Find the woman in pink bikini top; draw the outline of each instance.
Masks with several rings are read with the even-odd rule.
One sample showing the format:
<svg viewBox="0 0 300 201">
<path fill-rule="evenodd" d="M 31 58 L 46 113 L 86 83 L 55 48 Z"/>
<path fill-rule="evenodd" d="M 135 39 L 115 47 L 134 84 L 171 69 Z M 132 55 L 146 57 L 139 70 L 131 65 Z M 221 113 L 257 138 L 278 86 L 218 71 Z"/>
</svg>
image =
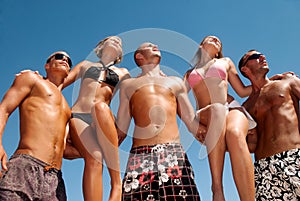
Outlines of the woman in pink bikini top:
<svg viewBox="0 0 300 201">
<path fill-rule="evenodd" d="M 222 177 L 224 164 L 225 150 L 229 151 L 234 179 L 241 200 L 254 200 L 255 189 L 254 186 L 254 173 L 252 160 L 247 145 L 246 138 L 249 127 L 255 127 L 255 122 L 251 121 L 251 117 L 247 115 L 246 111 L 234 101 L 235 105 L 234 108 L 230 108 L 229 100 L 233 98 L 228 95 L 228 81 L 239 97 L 247 97 L 252 91 L 251 86 L 245 86 L 240 79 L 235 66 L 231 59 L 223 57 L 222 50 L 222 43 L 216 36 L 207 36 L 200 44 L 194 58 L 195 63 L 194 68 L 187 71 L 184 77 L 188 92 L 191 88 L 197 103 L 198 117 L 201 122 L 207 126 L 207 132 L 205 136 L 195 136 L 199 141 L 206 145 L 205 156 L 208 155 L 212 179 L 212 192 L 213 200 L 225 200 L 222 183 Z M 224 105 L 223 109 L 218 110 L 214 109 L 210 109 L 210 105 L 217 103 Z M 201 146 L 200 157 L 202 149 L 205 146 Z"/>
</svg>

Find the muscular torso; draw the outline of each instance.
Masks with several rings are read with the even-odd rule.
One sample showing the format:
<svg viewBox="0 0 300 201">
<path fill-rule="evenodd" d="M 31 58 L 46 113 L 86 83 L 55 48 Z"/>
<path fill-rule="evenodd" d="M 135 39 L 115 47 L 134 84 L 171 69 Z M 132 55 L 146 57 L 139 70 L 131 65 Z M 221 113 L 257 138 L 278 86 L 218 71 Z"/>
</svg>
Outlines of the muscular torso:
<svg viewBox="0 0 300 201">
<path fill-rule="evenodd" d="M 257 130 L 258 139 L 255 154 L 256 161 L 257 160 L 279 153 L 283 151 L 300 147 L 300 139 L 298 125 L 298 118 L 297 114 L 299 113 L 298 106 L 298 99 L 293 96 L 288 78 L 287 80 L 271 81 L 267 84 L 259 91 L 252 94 L 247 100 L 244 105 L 249 112 L 255 119 L 258 125 Z"/>
<path fill-rule="evenodd" d="M 41 78 L 34 85 L 29 95 L 21 104 L 19 108 L 20 118 L 20 142 L 18 147 L 16 153 L 22 153 L 29 154 L 39 159 L 52 165 L 58 169 L 61 168 L 62 159 L 65 143 L 66 126 L 70 116 L 70 109 L 64 97 L 55 85 L 48 81 Z"/>
<path fill-rule="evenodd" d="M 130 102 L 130 112 L 135 122 L 133 145 L 133 147 L 171 142 L 179 142 L 179 135 L 177 121 L 177 105 L 176 96 L 180 87 L 177 82 L 171 78 L 161 77 L 152 77 L 148 79 L 144 77 L 142 78 L 131 79 L 131 81 L 127 87 L 127 95 Z"/>
</svg>

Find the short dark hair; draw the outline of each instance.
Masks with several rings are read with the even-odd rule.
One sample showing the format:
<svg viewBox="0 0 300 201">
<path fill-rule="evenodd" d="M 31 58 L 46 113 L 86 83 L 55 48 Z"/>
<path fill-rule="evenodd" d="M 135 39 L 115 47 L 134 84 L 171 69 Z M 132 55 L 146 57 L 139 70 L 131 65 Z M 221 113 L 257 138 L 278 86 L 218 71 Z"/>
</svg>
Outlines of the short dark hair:
<svg viewBox="0 0 300 201">
<path fill-rule="evenodd" d="M 238 66 L 239 70 L 244 77 L 247 77 L 241 69 L 245 64 L 244 61 L 244 59 L 247 53 L 254 51 L 258 51 L 256 49 L 252 49 L 248 51 L 241 57 L 241 59 L 239 61 Z"/>
</svg>

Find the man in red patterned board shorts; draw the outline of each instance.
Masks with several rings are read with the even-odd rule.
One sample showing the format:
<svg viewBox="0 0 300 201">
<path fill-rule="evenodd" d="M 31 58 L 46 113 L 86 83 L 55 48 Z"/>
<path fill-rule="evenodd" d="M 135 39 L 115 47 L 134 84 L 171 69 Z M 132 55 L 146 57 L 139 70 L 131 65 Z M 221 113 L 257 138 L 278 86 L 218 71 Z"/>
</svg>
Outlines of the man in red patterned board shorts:
<svg viewBox="0 0 300 201">
<path fill-rule="evenodd" d="M 194 110 L 189 100 L 181 78 L 170 76 L 165 76 L 161 71 L 159 66 L 161 55 L 157 45 L 147 42 L 141 45 L 135 52 L 134 57 L 136 64 L 141 68 L 142 72 L 138 77 L 126 79 L 120 83 L 120 104 L 117 117 L 117 123 L 119 139 L 119 144 L 125 139 L 132 117 L 135 123 L 133 136 L 133 140 L 126 171 L 123 182 L 122 200 L 177 200 L 198 201 L 200 198 L 194 179 L 193 170 L 185 152 L 181 146 L 179 132 L 176 117 L 178 114 L 186 125 L 189 131 L 196 137 L 206 132 L 206 127 L 200 124 L 196 118 Z"/>
<path fill-rule="evenodd" d="M 289 74 L 278 80 L 271 80 L 266 77 L 269 71 L 269 67 L 265 56 L 261 53 L 255 50 L 250 50 L 242 57 L 239 63 L 239 68 L 243 75 L 251 81 L 252 87 L 252 92 L 243 105 L 246 108 L 257 123 L 257 131 L 248 136 L 248 145 L 250 149 L 255 155 L 255 164 L 254 162 L 255 174 L 256 200 L 300 200 L 300 145 L 299 122 L 300 79 L 296 76 Z"/>
<path fill-rule="evenodd" d="M 0 106 L 0 157 L 2 168 L 2 174 L 0 178 L 0 201 L 12 200 L 14 201 L 25 200 L 37 200 L 66 201 L 66 196 L 65 187 L 61 171 L 62 159 L 66 143 L 66 129 L 71 113 L 70 109 L 66 101 L 61 92 L 62 84 L 68 74 L 72 64 L 70 58 L 66 52 L 60 51 L 50 55 L 46 62 L 45 67 L 47 76 L 43 77 L 36 72 L 30 71 L 24 71 L 17 75 L 13 83 L 4 96 Z M 20 140 L 17 149 L 7 163 L 7 155 L 2 144 L 2 138 L 5 126 L 9 116 L 17 107 L 19 108 L 20 126 Z"/>
</svg>

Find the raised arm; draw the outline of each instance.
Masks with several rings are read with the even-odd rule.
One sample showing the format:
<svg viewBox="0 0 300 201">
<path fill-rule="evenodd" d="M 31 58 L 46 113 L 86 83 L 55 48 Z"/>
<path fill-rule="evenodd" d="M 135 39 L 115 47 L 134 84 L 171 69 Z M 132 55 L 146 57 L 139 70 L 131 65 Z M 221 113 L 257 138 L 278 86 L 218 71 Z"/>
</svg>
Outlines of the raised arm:
<svg viewBox="0 0 300 201">
<path fill-rule="evenodd" d="M 247 86 L 246 87 L 240 78 L 238 73 L 234 64 L 230 58 L 224 58 L 227 60 L 229 67 L 228 76 L 228 80 L 232 87 L 238 95 L 242 98 L 246 97 L 250 95 L 252 91 L 252 89 L 251 85 Z"/>
<path fill-rule="evenodd" d="M 2 165 L 3 170 L 7 170 L 6 164 L 7 158 L 6 152 L 5 151 L 3 147 L 2 140 L 3 133 L 8 119 L 11 114 L 22 102 L 30 93 L 32 88 L 37 80 L 38 80 L 39 75 L 31 71 L 27 71 L 17 75 L 13 83 L 4 96 L 1 103 L 0 104 L 0 158 Z"/>
<path fill-rule="evenodd" d="M 68 86 L 74 82 L 81 77 L 83 67 L 87 65 L 88 65 L 88 61 L 85 60 L 79 63 L 73 68 L 65 79 L 63 84 L 63 88 L 67 87 Z"/>
<path fill-rule="evenodd" d="M 117 115 L 117 120 L 116 120 L 118 136 L 119 141 L 119 145 L 122 143 L 125 138 L 126 138 L 132 116 L 131 117 L 129 106 L 129 98 L 127 94 L 126 93 L 126 81 L 121 82 L 120 87 L 119 98 L 120 96 L 119 101 L 120 103 Z"/>
</svg>

